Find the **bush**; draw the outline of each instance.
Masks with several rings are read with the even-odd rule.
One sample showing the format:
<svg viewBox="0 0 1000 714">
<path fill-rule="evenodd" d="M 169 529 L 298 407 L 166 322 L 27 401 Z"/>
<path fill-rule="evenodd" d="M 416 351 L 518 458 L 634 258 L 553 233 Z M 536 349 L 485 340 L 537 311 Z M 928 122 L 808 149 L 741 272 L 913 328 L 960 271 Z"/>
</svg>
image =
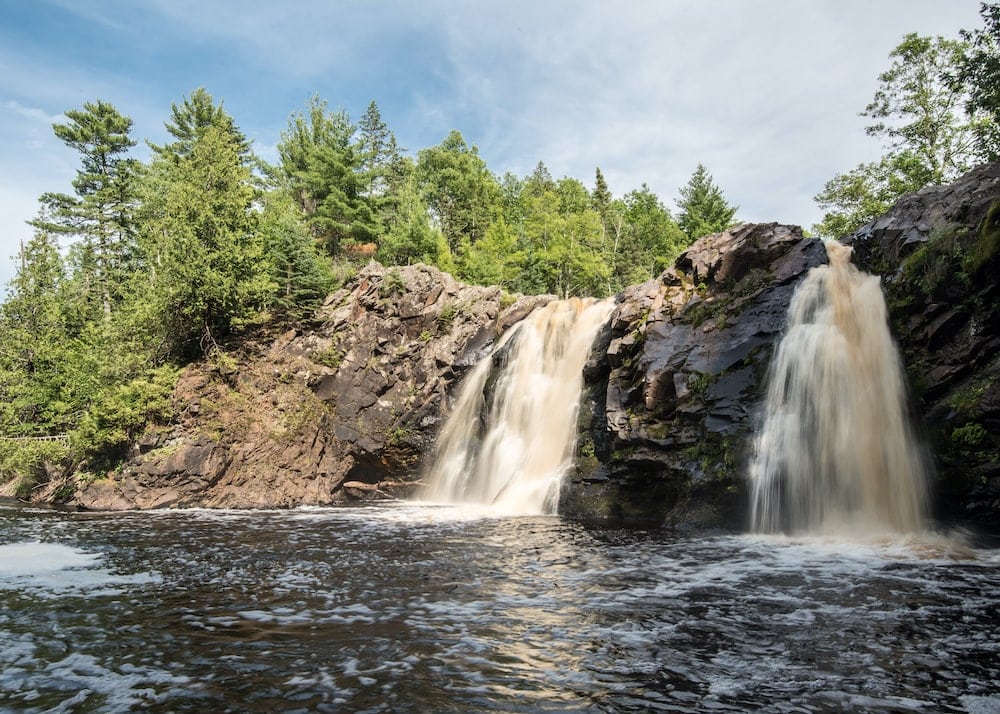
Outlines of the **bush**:
<svg viewBox="0 0 1000 714">
<path fill-rule="evenodd" d="M 73 447 L 85 461 L 103 464 L 120 459 L 125 450 L 150 422 L 167 419 L 173 414 L 172 395 L 179 373 L 178 369 L 169 366 L 165 366 L 150 371 L 147 376 L 134 379 L 127 383 L 108 387 L 98 393 L 71 436 Z"/>
</svg>

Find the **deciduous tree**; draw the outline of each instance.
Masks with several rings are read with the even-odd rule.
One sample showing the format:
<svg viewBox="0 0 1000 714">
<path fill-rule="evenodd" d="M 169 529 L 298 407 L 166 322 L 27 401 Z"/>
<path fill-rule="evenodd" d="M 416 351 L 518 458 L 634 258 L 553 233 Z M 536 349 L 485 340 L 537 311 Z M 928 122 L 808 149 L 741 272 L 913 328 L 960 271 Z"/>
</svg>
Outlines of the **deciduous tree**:
<svg viewBox="0 0 1000 714">
<path fill-rule="evenodd" d="M 997 124 L 995 118 L 970 96 L 970 83 L 974 72 L 962 73 L 968 66 L 969 43 L 963 40 L 919 36 L 911 32 L 890 54 L 891 66 L 879 76 L 879 86 L 873 98 L 860 115 L 873 121 L 866 128 L 866 133 L 883 141 L 884 154 L 881 160 L 863 164 L 828 181 L 815 200 L 827 211 L 822 222 L 813 229 L 822 236 L 839 237 L 849 234 L 885 211 L 903 195 L 929 185 L 941 184 L 952 180 L 982 160 L 996 153 Z"/>
</svg>

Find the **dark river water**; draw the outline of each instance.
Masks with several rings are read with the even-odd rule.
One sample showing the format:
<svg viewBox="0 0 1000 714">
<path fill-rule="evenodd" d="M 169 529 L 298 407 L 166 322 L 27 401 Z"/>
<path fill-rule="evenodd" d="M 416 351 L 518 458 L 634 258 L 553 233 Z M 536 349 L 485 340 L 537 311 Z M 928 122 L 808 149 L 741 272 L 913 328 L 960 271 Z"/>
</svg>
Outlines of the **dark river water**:
<svg viewBox="0 0 1000 714">
<path fill-rule="evenodd" d="M 63 512 L 0 504 L 0 711 L 360 711 L 383 712 L 859 711 L 1000 712 L 1000 550 L 956 547 L 924 540 L 859 544 L 736 536 L 681 537 L 662 532 L 595 527 L 554 517 L 492 519 L 447 508 L 407 505 L 273 512 L 176 511 L 115 514 Z"/>
</svg>

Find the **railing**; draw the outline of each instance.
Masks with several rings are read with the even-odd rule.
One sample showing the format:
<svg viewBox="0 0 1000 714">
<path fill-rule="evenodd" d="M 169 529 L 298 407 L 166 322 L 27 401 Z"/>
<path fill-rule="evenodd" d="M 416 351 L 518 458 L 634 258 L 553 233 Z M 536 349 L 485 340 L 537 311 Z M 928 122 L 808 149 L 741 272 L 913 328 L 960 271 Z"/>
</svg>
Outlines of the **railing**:
<svg viewBox="0 0 1000 714">
<path fill-rule="evenodd" d="M 62 442 L 69 441 L 69 434 L 58 434 L 56 435 L 30 436 L 4 437 L 0 437 L 0 441 L 8 442 L 15 441 L 58 441 Z"/>
</svg>

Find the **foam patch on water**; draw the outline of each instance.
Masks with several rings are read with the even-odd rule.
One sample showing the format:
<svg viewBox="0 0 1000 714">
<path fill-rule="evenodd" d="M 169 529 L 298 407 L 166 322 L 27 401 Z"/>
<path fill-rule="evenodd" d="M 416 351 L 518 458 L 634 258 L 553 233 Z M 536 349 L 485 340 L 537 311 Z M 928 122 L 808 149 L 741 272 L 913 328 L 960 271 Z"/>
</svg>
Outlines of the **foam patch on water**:
<svg viewBox="0 0 1000 714">
<path fill-rule="evenodd" d="M 61 594 L 86 592 L 90 595 L 113 595 L 122 593 L 122 586 L 147 584 L 160 582 L 160 575 L 152 573 L 140 573 L 124 575 L 115 574 L 106 568 L 96 567 L 104 561 L 104 554 L 87 551 L 62 544 L 31 541 L 0 545 L 0 590 L 26 590 L 38 597 L 49 597 Z"/>
<path fill-rule="evenodd" d="M 24 577 L 39 576 L 67 569 L 89 567 L 101 559 L 100 553 L 91 553 L 56 543 L 23 542 L 0 545 L 0 577 Z"/>
<path fill-rule="evenodd" d="M 100 706 L 100 711 L 128 711 L 165 701 L 167 697 L 156 689 L 189 684 L 190 678 L 153 668 L 122 663 L 115 668 L 106 666 L 93 656 L 73 651 L 60 660 L 48 663 L 39 669 L 33 658 L 22 657 L 20 662 L 6 665 L 0 680 L 0 691 L 6 692 L 7 701 L 18 703 L 18 709 L 25 711 L 66 712 L 92 710 L 94 706 Z M 66 693 L 66 698 L 53 707 L 51 693 L 54 690 Z M 44 706 L 35 708 L 36 701 L 42 698 L 44 692 L 48 692 Z"/>
</svg>

